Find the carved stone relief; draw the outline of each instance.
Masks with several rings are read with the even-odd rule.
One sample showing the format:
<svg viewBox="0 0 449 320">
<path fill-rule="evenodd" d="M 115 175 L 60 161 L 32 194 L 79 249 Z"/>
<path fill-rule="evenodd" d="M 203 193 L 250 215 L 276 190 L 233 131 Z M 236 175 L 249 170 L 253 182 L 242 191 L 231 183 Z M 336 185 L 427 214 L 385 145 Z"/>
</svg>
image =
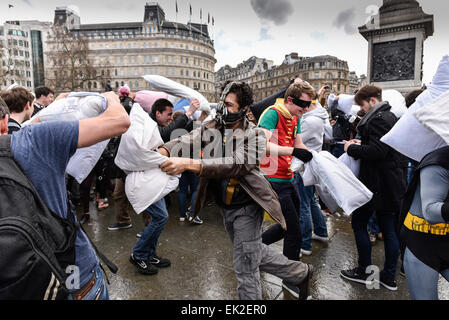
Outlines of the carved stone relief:
<svg viewBox="0 0 449 320">
<path fill-rule="evenodd" d="M 384 82 L 393 81 L 414 80 L 415 76 L 415 59 L 416 39 L 409 39 L 405 40 L 393 41 L 382 43 L 374 44 L 373 47 L 371 82 Z"/>
</svg>

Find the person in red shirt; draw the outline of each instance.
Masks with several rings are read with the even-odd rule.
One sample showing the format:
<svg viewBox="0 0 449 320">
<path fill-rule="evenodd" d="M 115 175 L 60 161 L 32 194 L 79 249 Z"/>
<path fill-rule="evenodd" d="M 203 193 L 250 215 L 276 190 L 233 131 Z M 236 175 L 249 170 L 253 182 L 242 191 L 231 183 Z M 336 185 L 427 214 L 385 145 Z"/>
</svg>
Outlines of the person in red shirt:
<svg viewBox="0 0 449 320">
<path fill-rule="evenodd" d="M 307 111 L 316 95 L 315 91 L 307 82 L 297 81 L 288 88 L 283 99 L 278 99 L 273 107 L 268 108 L 260 118 L 259 125 L 267 135 L 268 145 L 268 154 L 261 164 L 261 168 L 268 177 L 269 182 L 278 195 L 287 226 L 287 231 L 283 230 L 279 224 L 275 225 L 265 232 L 262 236 L 263 243 L 269 245 L 284 238 L 283 254 L 289 259 L 299 261 L 302 240 L 299 216 L 300 212 L 300 200 L 298 190 L 294 180 L 294 174 L 290 168 L 294 156 L 305 162 L 312 160 L 312 154 L 308 151 L 301 138 L 300 118 Z M 296 297 L 296 287 L 284 281 L 283 287 Z"/>
</svg>

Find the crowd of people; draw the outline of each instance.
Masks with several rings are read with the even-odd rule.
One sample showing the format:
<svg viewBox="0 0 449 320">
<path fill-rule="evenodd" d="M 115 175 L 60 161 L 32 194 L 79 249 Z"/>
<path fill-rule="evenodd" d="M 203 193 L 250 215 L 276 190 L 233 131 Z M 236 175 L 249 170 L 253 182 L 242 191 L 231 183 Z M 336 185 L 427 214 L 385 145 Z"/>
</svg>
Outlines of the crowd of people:
<svg viewBox="0 0 449 320">
<path fill-rule="evenodd" d="M 108 299 L 108 292 L 99 258 L 104 259 L 81 228 L 90 218 L 90 202 L 95 201 L 97 210 L 107 209 L 111 204 L 108 197 L 111 193 L 116 220 L 107 230 L 115 232 L 132 227 L 131 206 L 125 190 L 127 175 L 115 162 L 121 139 L 131 125 L 130 114 L 138 103 L 155 123 L 163 143 L 155 151 L 167 159 L 159 168 L 168 175 L 180 177 L 177 192 L 179 221 L 200 225 L 204 223 L 199 215 L 206 200 L 215 199 L 233 248 L 233 262 L 239 298 L 243 300 L 262 300 L 260 272 L 266 272 L 282 279 L 282 287 L 298 300 L 308 299 L 313 266 L 301 261 L 303 255 L 312 255 L 312 241 L 329 242 L 329 234 L 324 213 L 326 209 L 320 200 L 314 186 L 306 186 L 300 173 L 291 170 L 294 157 L 306 164 L 313 159 L 313 152 L 330 151 L 337 159 L 344 153 L 360 162 L 359 180 L 373 193 L 373 199 L 353 213 L 351 219 L 358 256 L 358 265 L 339 274 L 346 280 L 369 285 L 376 281 L 389 290 L 397 290 L 397 265 L 402 259 L 401 270 L 405 274 L 412 299 L 438 299 L 437 286 L 439 273 L 449 280 L 449 261 L 444 254 L 449 220 L 449 147 L 432 152 L 420 163 L 414 162 L 380 140 L 398 121 L 389 102 L 382 99 L 382 88 L 369 84 L 356 92 L 354 100 L 361 110 L 353 118 L 338 109 L 338 97 L 327 106 L 326 99 L 331 89 L 326 86 L 317 91 L 305 81 L 296 78 L 284 89 L 260 102 L 254 102 L 252 90 L 247 83 L 226 82 L 214 118 L 203 110 L 198 118 L 193 116 L 200 111 L 200 102 L 194 98 L 184 110 L 174 112 L 174 104 L 166 99 L 140 99 L 125 86 L 118 91 L 101 94 L 107 100 L 107 109 L 100 116 L 76 121 L 41 121 L 38 114 L 54 101 L 55 92 L 45 87 L 37 88 L 34 94 L 19 86 L 0 92 L 0 158 L 8 156 L 14 160 L 36 190 L 46 207 L 60 218 L 71 222 L 74 228 L 72 260 L 58 261 L 61 267 L 72 264 L 79 268 L 79 286 L 67 289 L 65 298 L 75 300 Z M 157 254 L 158 241 L 168 221 L 168 196 L 150 205 L 142 214 L 145 228 L 137 234 L 139 239 L 130 254 L 129 261 L 143 275 L 157 275 L 159 268 L 169 268 L 172 261 Z M 67 163 L 77 149 L 91 146 L 109 139 L 109 143 L 87 178 L 80 184 L 66 172 Z M 384 241 L 385 263 L 378 277 L 373 279 L 371 253 L 376 238 Z M 262 226 L 266 213 L 276 222 L 263 233 Z M 406 96 L 407 106 L 411 105 L 423 90 Z M 281 253 L 270 245 L 282 239 L 284 245 Z M 203 139 L 220 132 L 219 142 Z M 70 202 L 80 207 L 82 214 L 78 217 Z M 1 204 L 0 218 L 7 216 L 5 206 Z M 9 176 L 0 169 L 0 179 L 5 180 Z M 199 140 L 201 145 L 198 153 L 194 145 Z M 61 94 L 56 99 L 65 99 L 69 94 Z M 0 282 L 0 298 L 5 284 Z M 71 273 L 59 280 L 60 286 Z M 209 156 L 203 153 L 214 148 Z M 181 129 L 188 134 L 176 134 Z M 31 124 L 21 126 L 31 119 Z"/>
</svg>

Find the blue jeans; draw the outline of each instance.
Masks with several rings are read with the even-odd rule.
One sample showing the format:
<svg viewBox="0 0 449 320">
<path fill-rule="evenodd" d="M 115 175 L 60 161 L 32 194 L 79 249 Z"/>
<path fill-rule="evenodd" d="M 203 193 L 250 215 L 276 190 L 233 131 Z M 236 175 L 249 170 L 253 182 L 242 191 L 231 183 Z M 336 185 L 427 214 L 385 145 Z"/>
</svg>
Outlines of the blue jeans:
<svg viewBox="0 0 449 320">
<path fill-rule="evenodd" d="M 98 265 L 95 270 L 95 283 L 94 285 L 88 293 L 82 300 L 109 300 L 109 296 L 108 291 L 104 277 L 103 271 L 99 265 Z M 68 300 L 73 300 L 73 299 L 72 295 L 68 295 Z"/>
<path fill-rule="evenodd" d="M 397 263 L 400 253 L 399 242 L 396 231 L 395 224 L 396 217 L 393 213 L 381 212 L 377 212 L 377 217 L 379 226 L 384 238 L 385 258 L 384 268 L 382 272 L 389 280 L 394 280 L 396 276 L 396 271 Z M 372 206 L 366 205 L 356 211 L 355 211 L 352 217 L 352 226 L 355 237 L 359 259 L 358 264 L 360 271 L 365 271 L 367 267 L 372 265 L 371 260 L 371 253 L 372 247 L 367 229 L 368 222 L 374 210 L 373 210 Z"/>
<path fill-rule="evenodd" d="M 283 239 L 284 240 L 283 249 L 283 253 L 289 260 L 300 261 L 300 254 L 302 238 L 299 220 L 300 200 L 297 188 L 294 182 L 269 182 L 278 196 L 281 207 L 287 226 L 286 232 L 278 223 L 263 233 L 262 238 L 262 242 L 267 245 L 277 242 Z"/>
<path fill-rule="evenodd" d="M 192 193 L 191 202 L 191 210 L 192 208 L 191 217 L 193 214 L 194 205 L 197 194 L 200 179 L 192 172 L 188 171 L 183 173 L 180 179 L 179 183 L 178 202 L 180 217 L 185 217 L 186 213 L 186 206 L 188 190 L 189 186 Z"/>
<path fill-rule="evenodd" d="M 133 254 L 135 258 L 141 260 L 146 261 L 155 256 L 156 256 L 156 250 L 159 237 L 163 230 L 168 220 L 168 212 L 166 206 L 165 199 L 161 199 L 161 200 L 155 203 L 145 210 L 150 214 L 152 218 L 150 223 L 143 232 L 140 239 L 137 243 L 133 250 Z"/>
<path fill-rule="evenodd" d="M 302 249 L 309 251 L 312 251 L 312 227 L 315 234 L 321 237 L 328 237 L 328 233 L 326 223 L 317 199 L 315 195 L 315 186 L 305 186 L 300 175 L 296 175 L 296 180 L 301 201 L 300 210 L 300 222 L 302 234 Z"/>
<path fill-rule="evenodd" d="M 415 257 L 411 251 L 407 247 L 404 257 L 404 268 L 405 270 L 407 283 L 412 300 L 438 300 L 438 289 L 439 273 L 425 264 Z M 449 282 L 449 269 L 442 271 L 441 275 Z"/>
</svg>

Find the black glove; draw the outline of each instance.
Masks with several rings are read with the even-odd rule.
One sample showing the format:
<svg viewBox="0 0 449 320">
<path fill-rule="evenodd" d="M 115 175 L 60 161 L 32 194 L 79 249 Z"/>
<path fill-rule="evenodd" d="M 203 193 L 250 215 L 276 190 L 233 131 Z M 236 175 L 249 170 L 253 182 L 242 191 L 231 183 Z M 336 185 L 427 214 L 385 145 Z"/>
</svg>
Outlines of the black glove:
<svg viewBox="0 0 449 320">
<path fill-rule="evenodd" d="M 294 148 L 292 155 L 305 163 L 306 163 L 312 160 L 313 156 L 312 153 L 307 150 L 298 148 Z"/>
</svg>

